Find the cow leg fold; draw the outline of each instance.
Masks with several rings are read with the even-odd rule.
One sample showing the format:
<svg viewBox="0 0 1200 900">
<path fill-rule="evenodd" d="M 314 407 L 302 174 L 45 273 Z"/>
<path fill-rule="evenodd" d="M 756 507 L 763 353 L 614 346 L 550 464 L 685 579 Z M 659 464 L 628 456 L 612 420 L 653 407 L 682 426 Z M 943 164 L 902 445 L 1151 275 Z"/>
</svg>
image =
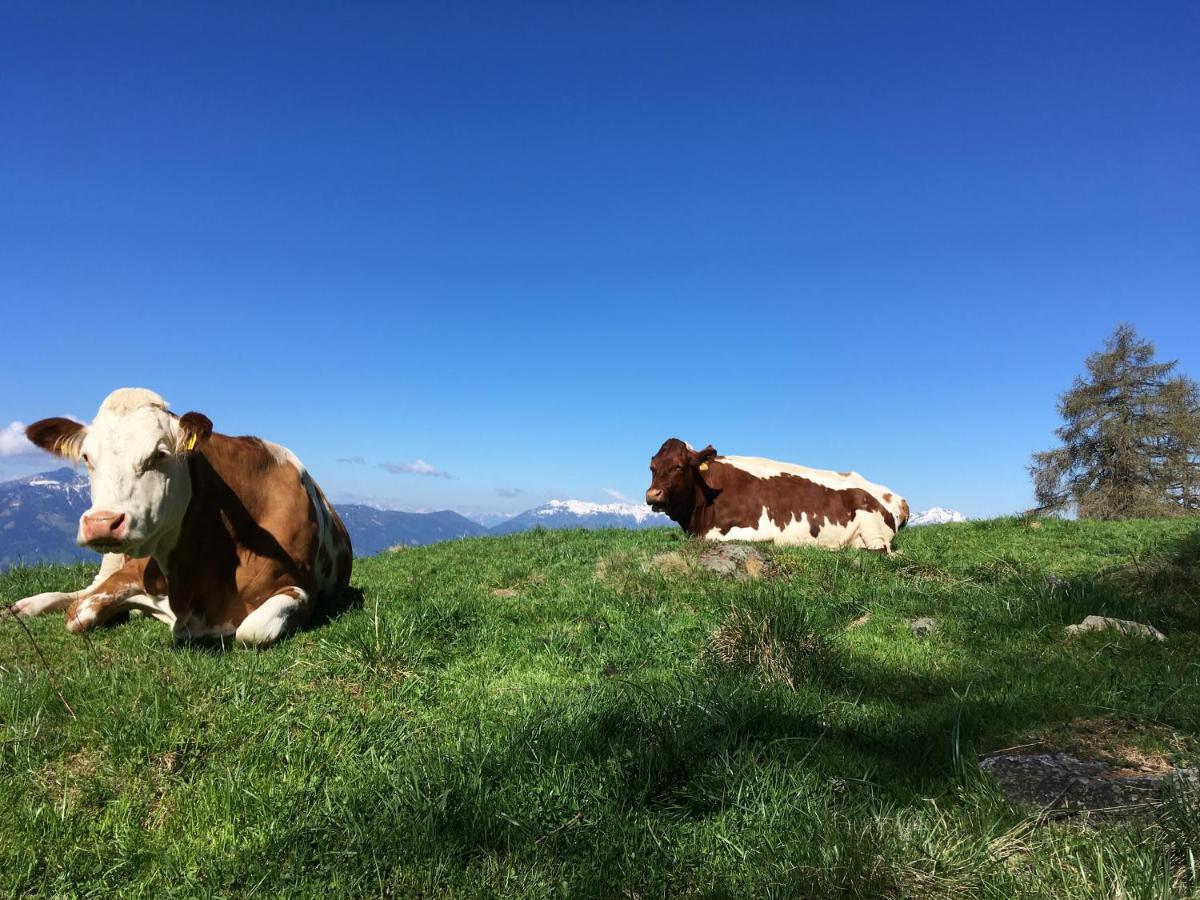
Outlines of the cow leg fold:
<svg viewBox="0 0 1200 900">
<path fill-rule="evenodd" d="M 99 592 L 107 581 L 122 569 L 126 561 L 122 554 L 105 554 L 102 559 L 100 568 L 92 583 L 87 588 L 69 592 L 45 592 L 16 601 L 11 607 L 12 611 L 19 616 L 32 617 L 55 611 L 65 610 L 80 601 Z"/>
<path fill-rule="evenodd" d="M 77 633 L 108 625 L 121 614 L 137 609 L 168 624 L 174 624 L 174 616 L 170 609 L 167 597 L 146 594 L 140 585 L 127 585 L 124 589 L 109 593 L 95 592 L 78 599 L 69 606 L 66 616 L 66 625 L 69 632 Z"/>
<path fill-rule="evenodd" d="M 284 588 L 268 598 L 243 620 L 234 637 L 240 643 L 253 646 L 267 646 L 303 626 L 309 617 L 311 609 L 308 593 L 299 587 Z"/>
<path fill-rule="evenodd" d="M 35 595 L 15 601 L 10 608 L 16 615 L 30 617 L 41 615 L 47 612 L 65 609 L 75 600 L 87 591 L 77 591 L 75 592 L 47 592 Z"/>
</svg>

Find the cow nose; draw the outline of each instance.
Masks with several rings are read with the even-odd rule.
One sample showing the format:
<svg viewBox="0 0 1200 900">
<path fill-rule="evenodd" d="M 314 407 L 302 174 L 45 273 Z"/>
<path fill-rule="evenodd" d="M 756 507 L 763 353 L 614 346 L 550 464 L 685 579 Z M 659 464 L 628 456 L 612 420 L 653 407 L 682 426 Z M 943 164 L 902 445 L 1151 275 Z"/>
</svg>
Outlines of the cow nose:
<svg viewBox="0 0 1200 900">
<path fill-rule="evenodd" d="M 652 488 L 646 491 L 646 502 L 650 504 L 660 503 L 663 499 L 664 495 L 662 489 Z"/>
<path fill-rule="evenodd" d="M 124 513 L 104 511 L 86 513 L 81 520 L 83 535 L 86 542 L 113 542 L 121 540 L 127 531 L 127 519 Z"/>
</svg>

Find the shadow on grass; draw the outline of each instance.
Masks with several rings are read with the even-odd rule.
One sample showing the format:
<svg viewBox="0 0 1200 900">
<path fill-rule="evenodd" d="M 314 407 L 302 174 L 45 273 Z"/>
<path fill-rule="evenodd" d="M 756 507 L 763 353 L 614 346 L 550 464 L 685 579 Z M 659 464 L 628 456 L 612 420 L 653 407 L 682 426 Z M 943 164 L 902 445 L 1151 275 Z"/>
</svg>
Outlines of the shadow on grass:
<svg viewBox="0 0 1200 900">
<path fill-rule="evenodd" d="M 1200 528 L 1171 542 L 1162 551 L 1146 556 L 1130 555 L 1127 560 L 1097 573 L 1071 578 L 1053 585 L 1052 595 L 1064 608 L 1064 623 L 1079 622 L 1085 615 L 1103 615 L 1149 623 L 1169 634 L 1180 630 L 1200 631 L 1200 573 Z"/>
<path fill-rule="evenodd" d="M 349 586 L 341 591 L 338 596 L 319 606 L 314 612 L 307 627 L 311 629 L 326 625 L 344 614 L 353 610 L 361 609 L 364 604 L 364 595 L 362 590 L 353 586 Z"/>
</svg>

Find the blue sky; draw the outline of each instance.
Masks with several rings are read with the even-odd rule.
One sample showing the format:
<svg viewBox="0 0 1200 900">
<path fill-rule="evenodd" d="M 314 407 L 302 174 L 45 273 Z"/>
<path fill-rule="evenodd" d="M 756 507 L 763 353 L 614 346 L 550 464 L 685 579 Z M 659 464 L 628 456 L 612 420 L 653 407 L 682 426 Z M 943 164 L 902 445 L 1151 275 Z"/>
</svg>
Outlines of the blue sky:
<svg viewBox="0 0 1200 900">
<path fill-rule="evenodd" d="M 1200 7 L 1195 4 L 517 4 L 440 2 L 425 4 L 8 4 L 0 15 L 0 280 L 5 332 L 0 425 L 67 413 L 88 419 L 110 388 L 135 384 L 159 390 L 178 411 L 201 409 L 226 433 L 256 433 L 294 448 L 332 496 L 372 498 L 399 507 L 515 512 L 554 497 L 642 496 L 649 456 L 670 435 L 742 454 L 859 471 L 904 493 L 918 509 L 938 503 L 983 516 L 1029 506 L 1028 455 L 1052 442 L 1055 399 L 1116 324 L 1126 319 L 1193 378 L 1200 374 Z M 0 439 L 0 477 L 47 467 Z"/>
</svg>

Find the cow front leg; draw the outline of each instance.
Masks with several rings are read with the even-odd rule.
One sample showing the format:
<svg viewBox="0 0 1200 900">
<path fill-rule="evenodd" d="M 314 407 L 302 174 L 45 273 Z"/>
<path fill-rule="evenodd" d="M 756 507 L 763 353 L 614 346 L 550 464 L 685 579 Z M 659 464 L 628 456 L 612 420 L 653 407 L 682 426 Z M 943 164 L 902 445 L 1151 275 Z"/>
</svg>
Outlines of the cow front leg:
<svg viewBox="0 0 1200 900">
<path fill-rule="evenodd" d="M 114 585 L 115 590 L 108 592 L 94 592 L 76 600 L 69 606 L 66 616 L 66 626 L 69 632 L 78 633 L 107 625 L 120 615 L 129 611 L 138 610 L 170 625 L 174 624 L 175 619 L 165 595 L 154 595 L 145 593 L 141 585 Z"/>
<path fill-rule="evenodd" d="M 12 611 L 19 616 L 33 617 L 49 612 L 68 609 L 72 604 L 100 590 L 106 581 L 126 565 L 126 558 L 121 554 L 105 554 L 102 559 L 100 568 L 92 583 L 87 588 L 70 592 L 45 592 L 16 601 L 11 607 Z"/>
<path fill-rule="evenodd" d="M 285 587 L 269 597 L 244 619 L 236 631 L 235 637 L 238 642 L 246 645 L 262 647 L 273 643 L 282 637 L 302 627 L 306 622 L 311 612 L 310 600 L 307 592 L 297 587 Z"/>
</svg>

